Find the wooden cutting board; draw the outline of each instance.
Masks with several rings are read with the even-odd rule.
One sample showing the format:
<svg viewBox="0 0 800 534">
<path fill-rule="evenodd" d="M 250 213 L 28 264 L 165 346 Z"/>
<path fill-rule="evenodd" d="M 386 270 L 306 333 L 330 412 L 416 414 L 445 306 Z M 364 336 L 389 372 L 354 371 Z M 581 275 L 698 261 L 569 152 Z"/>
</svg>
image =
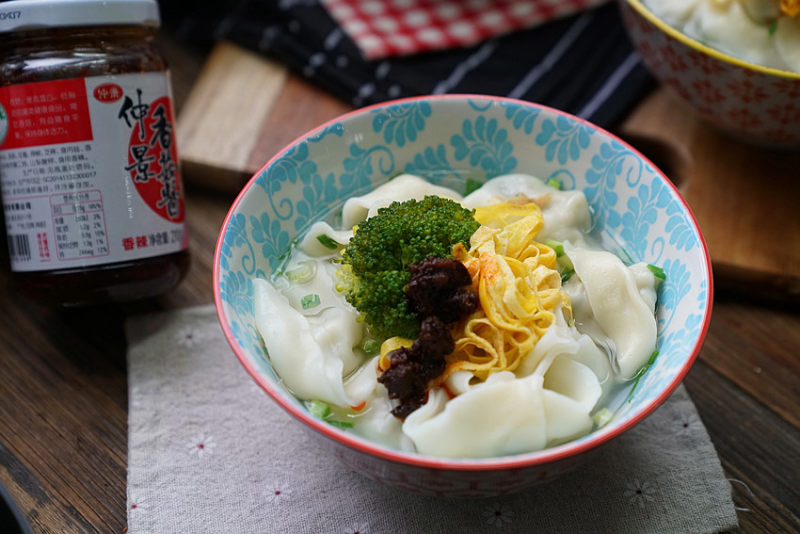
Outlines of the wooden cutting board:
<svg viewBox="0 0 800 534">
<path fill-rule="evenodd" d="M 717 288 L 800 304 L 800 152 L 778 152 L 747 145 L 725 136 L 698 119 L 688 106 L 662 87 L 648 96 L 615 132 L 647 156 L 675 182 L 695 214 L 710 249 Z M 186 183 L 234 193 L 277 151 L 306 131 L 353 108 L 348 104 L 316 88 L 274 62 L 224 42 L 213 50 L 178 119 L 178 140 Z"/>
</svg>

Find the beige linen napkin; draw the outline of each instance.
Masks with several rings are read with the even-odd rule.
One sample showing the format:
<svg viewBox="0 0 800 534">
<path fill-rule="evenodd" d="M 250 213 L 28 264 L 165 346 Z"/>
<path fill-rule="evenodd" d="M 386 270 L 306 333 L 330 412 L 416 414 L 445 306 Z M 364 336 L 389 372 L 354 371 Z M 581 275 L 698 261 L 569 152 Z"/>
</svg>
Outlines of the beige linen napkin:
<svg viewBox="0 0 800 534">
<path fill-rule="evenodd" d="M 444 500 L 408 494 L 361 477 L 319 451 L 312 436 L 271 400 L 244 371 L 224 339 L 212 306 L 131 318 L 127 326 L 129 378 L 128 533 L 267 533 L 406 534 L 562 532 L 567 533 L 701 533 L 725 531 L 738 525 L 730 488 L 708 434 L 682 385 L 663 406 L 641 424 L 601 449 L 591 463 L 549 483 L 512 496 L 472 501 Z"/>
</svg>

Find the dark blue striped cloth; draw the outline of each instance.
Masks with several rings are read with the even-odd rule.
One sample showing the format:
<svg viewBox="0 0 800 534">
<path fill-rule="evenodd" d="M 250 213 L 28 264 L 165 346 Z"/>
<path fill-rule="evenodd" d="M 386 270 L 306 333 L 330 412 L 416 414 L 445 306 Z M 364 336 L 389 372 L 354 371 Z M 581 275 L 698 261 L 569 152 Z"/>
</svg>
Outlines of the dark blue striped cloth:
<svg viewBox="0 0 800 534">
<path fill-rule="evenodd" d="M 191 12 L 185 13 L 185 5 L 175 0 L 161 0 L 162 14 L 166 24 L 173 27 L 181 39 L 201 44 L 225 39 L 275 58 L 318 85 L 358 107 L 400 97 L 447 93 L 478 93 L 513 97 L 548 105 L 577 115 L 611 129 L 654 85 L 624 31 L 617 6 L 611 3 L 534 28 L 491 39 L 471 47 L 375 61 L 365 61 L 354 43 L 317 0 L 280 0 L 204 1 L 193 3 Z"/>
</svg>

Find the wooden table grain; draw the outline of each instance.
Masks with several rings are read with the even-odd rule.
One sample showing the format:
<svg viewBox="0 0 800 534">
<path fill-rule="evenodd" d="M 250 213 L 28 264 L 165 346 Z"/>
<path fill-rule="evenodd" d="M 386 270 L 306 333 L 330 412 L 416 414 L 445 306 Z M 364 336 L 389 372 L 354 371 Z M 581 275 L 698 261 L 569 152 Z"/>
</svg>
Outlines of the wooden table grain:
<svg viewBox="0 0 800 534">
<path fill-rule="evenodd" d="M 25 299 L 8 290 L 7 254 L 0 277 L 4 290 L 0 296 L 0 479 L 37 533 L 84 532 L 120 533 L 126 530 L 127 397 L 125 321 L 129 315 L 212 303 L 211 283 L 213 252 L 220 225 L 235 196 L 188 185 L 186 194 L 186 208 L 192 263 L 187 277 L 175 291 L 160 298 L 132 305 L 69 310 L 51 309 Z M 704 347 L 685 382 L 716 447 L 739 509 L 740 532 L 800 532 L 800 311 L 796 306 L 772 303 L 717 291 L 711 323 Z M 184 100 L 202 63 L 203 53 L 184 50 L 165 35 L 162 42 L 172 64 L 177 105 Z M 263 145 L 265 160 L 280 147 Z"/>
</svg>

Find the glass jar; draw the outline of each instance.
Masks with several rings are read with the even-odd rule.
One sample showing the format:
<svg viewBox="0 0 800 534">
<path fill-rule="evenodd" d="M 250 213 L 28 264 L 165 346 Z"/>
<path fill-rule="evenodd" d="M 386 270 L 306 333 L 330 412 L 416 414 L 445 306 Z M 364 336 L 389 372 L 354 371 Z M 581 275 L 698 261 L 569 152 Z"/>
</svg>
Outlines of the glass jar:
<svg viewBox="0 0 800 534">
<path fill-rule="evenodd" d="M 13 285 L 32 297 L 69 306 L 112 301 L 127 301 L 156 296 L 173 288 L 185 277 L 189 262 L 183 190 L 175 140 L 175 123 L 167 66 L 154 44 L 154 33 L 160 22 L 156 0 L 14 0 L 0 3 L 0 178 Z"/>
</svg>

